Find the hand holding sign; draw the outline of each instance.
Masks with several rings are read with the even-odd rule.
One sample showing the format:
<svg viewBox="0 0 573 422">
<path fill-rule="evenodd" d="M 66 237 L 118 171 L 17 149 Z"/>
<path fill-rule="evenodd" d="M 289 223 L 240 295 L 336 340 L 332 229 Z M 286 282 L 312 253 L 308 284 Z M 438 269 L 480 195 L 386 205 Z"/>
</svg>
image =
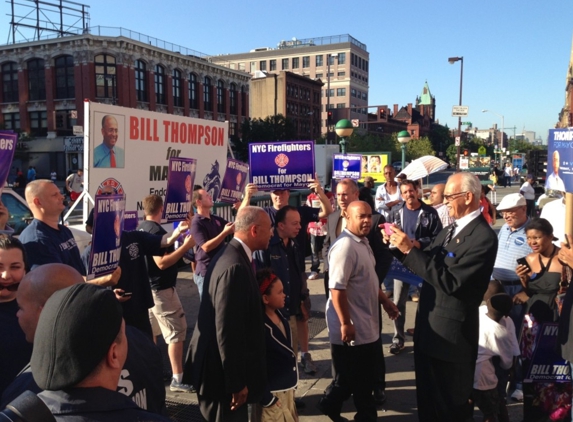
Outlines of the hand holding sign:
<svg viewBox="0 0 573 422">
<path fill-rule="evenodd" d="M 319 194 L 324 191 L 323 190 L 322 185 L 321 187 L 320 182 L 317 174 L 315 172 L 314 178 L 309 181 L 310 182 L 308 186 L 308 188 L 312 190 L 318 194 Z"/>
</svg>

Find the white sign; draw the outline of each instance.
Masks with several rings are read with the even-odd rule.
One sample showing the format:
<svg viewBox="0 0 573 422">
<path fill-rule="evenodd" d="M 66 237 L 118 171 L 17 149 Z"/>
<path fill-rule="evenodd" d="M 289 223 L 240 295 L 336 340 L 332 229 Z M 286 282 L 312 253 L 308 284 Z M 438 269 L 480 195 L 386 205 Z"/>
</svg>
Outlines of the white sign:
<svg viewBox="0 0 573 422">
<path fill-rule="evenodd" d="M 460 164 L 459 168 L 462 169 L 469 169 L 469 159 L 464 158 L 460 158 Z"/>
<path fill-rule="evenodd" d="M 452 109 L 452 116 L 467 116 L 469 111 L 469 106 L 453 106 Z"/>
<path fill-rule="evenodd" d="M 83 133 L 83 126 L 73 126 L 73 134 L 76 135 L 82 135 Z"/>
<path fill-rule="evenodd" d="M 73 119 L 77 119 L 77 110 L 71 110 L 70 113 L 70 118 Z"/>
<path fill-rule="evenodd" d="M 352 119 L 351 122 L 353 127 L 359 127 L 360 123 L 359 119 Z"/>
<path fill-rule="evenodd" d="M 461 143 L 460 136 L 456 136 L 455 139 L 455 146 L 460 146 Z"/>
</svg>

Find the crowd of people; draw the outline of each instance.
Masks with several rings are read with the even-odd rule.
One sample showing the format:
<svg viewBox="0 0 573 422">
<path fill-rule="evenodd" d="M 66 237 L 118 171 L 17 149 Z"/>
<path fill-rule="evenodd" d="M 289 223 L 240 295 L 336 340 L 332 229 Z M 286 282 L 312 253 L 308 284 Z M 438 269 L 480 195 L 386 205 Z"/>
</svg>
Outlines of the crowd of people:
<svg viewBox="0 0 573 422">
<path fill-rule="evenodd" d="M 312 376 L 318 371 L 309 349 L 309 322 L 312 306 L 307 280 L 323 277 L 333 378 L 320 400 L 317 408 L 335 422 L 347 420 L 341 414 L 343 403 L 352 396 L 356 410 L 355 421 L 377 421 L 377 406 L 386 403 L 386 371 L 382 340 L 382 318 L 391 318 L 395 330 L 388 352 L 398 355 L 403 350 L 407 331 L 413 335 L 418 420 L 423 421 L 471 421 L 475 405 L 483 412 L 485 421 L 507 421 L 506 394 L 509 378 L 515 400 L 522 400 L 525 365 L 519 358 L 524 315 L 538 323 L 557 322 L 563 359 L 573 360 L 573 342 L 568 335 L 573 293 L 566 289 L 573 257 L 569 244 L 554 241 L 567 238 L 546 219 L 530 216 L 528 199 L 520 193 L 506 195 L 497 207 L 505 222 L 497 235 L 492 229 L 493 205 L 485 200 L 480 181 L 471 173 L 456 173 L 432 188 L 427 201 L 418 182 L 397 177 L 393 166 L 384 167 L 386 181 L 374 190 L 374 180 L 366 180 L 363 189 L 352 179 L 339 180 L 332 195 L 315 179 L 308 185 L 312 192 L 304 206 L 289 206 L 289 190 L 271 191 L 272 206 L 260 207 L 249 205 L 258 188 L 248 183 L 233 223 L 212 213 L 213 199 L 200 185 L 194 187 L 190 217 L 168 233 L 161 225 L 163 198 L 154 194 L 142 199 L 144 218 L 136 230 L 122 232 L 119 267 L 111 274 L 86 281 L 88 249 L 81 254 L 69 229 L 58 223 L 65 199 L 52 180 L 31 180 L 24 192 L 34 218 L 17 240 L 5 225 L 7 217 L 0 202 L 0 313 L 3 323 L 0 374 L 1 408 L 27 390 L 37 393 L 57 420 L 165 420 L 165 382 L 156 340 L 161 334 L 167 346 L 172 375 L 168 389 L 183 393 L 196 391 L 202 416 L 209 421 L 248 421 L 249 413 L 252 421 L 298 421 L 297 408 L 305 404 L 296 396 L 299 369 Z M 193 276 L 201 301 L 187 356 L 183 348 L 187 332 L 186 314 L 176 291 L 179 261 L 193 252 Z M 422 280 L 414 329 L 405 330 L 406 301 L 416 287 L 411 280 Z M 306 255 L 312 255 L 310 274 L 306 273 Z M 74 192 L 72 177 L 67 187 Z M 91 215 L 86 230 L 94 225 Z"/>
</svg>

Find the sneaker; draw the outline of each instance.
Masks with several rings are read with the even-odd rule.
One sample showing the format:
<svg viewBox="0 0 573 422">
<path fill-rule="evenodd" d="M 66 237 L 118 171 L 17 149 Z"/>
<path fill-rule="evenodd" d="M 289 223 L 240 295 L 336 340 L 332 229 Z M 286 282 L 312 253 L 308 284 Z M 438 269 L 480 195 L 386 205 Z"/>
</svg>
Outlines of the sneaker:
<svg viewBox="0 0 573 422">
<path fill-rule="evenodd" d="M 522 402 L 524 397 L 523 392 L 521 389 L 515 389 L 512 395 L 511 394 L 511 399 L 515 401 Z"/>
<path fill-rule="evenodd" d="M 318 278 L 319 274 L 317 273 L 318 272 L 312 271 L 308 277 L 309 280 L 314 280 Z"/>
<path fill-rule="evenodd" d="M 413 293 L 411 296 L 411 300 L 414 302 L 419 302 L 419 297 L 418 293 Z"/>
<path fill-rule="evenodd" d="M 181 383 L 178 382 L 173 378 L 170 385 L 170 391 L 175 392 L 186 392 L 191 393 L 196 391 L 192 385 L 185 384 L 181 382 Z"/>
<path fill-rule="evenodd" d="M 392 343 L 392 344 L 389 348 L 389 352 L 392 354 L 396 355 L 400 353 L 405 347 L 404 344 L 396 343 Z"/>
<path fill-rule="evenodd" d="M 307 374 L 315 374 L 317 370 L 315 363 L 313 361 L 310 353 L 305 353 L 301 355 L 301 365 L 303 369 L 303 371 Z"/>
<path fill-rule="evenodd" d="M 387 400 L 386 395 L 384 390 L 377 386 L 374 390 L 374 400 L 376 404 L 380 406 L 384 404 Z"/>
</svg>

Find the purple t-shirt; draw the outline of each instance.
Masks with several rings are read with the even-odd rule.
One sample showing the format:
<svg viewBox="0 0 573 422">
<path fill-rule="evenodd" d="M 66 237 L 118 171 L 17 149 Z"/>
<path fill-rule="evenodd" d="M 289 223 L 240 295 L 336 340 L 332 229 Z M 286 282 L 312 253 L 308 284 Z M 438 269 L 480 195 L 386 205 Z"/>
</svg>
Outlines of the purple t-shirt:
<svg viewBox="0 0 573 422">
<path fill-rule="evenodd" d="M 206 253 L 202 248 L 203 244 L 216 237 L 223 231 L 227 221 L 222 218 L 212 214 L 207 218 L 197 213 L 193 218 L 191 225 L 190 232 L 196 243 L 196 249 L 195 254 L 196 266 L 195 273 L 204 277 L 211 260 L 218 252 L 224 246 L 225 242 L 221 242 L 217 247 Z"/>
</svg>

